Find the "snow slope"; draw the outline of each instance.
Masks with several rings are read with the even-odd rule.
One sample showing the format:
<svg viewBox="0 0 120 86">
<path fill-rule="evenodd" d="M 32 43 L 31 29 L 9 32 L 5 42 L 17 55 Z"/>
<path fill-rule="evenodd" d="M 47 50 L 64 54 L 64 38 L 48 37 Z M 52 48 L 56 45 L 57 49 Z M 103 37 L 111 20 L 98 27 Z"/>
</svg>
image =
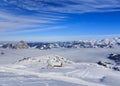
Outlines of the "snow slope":
<svg viewBox="0 0 120 86">
<path fill-rule="evenodd" d="M 18 74 L 23 75 L 33 75 L 37 76 L 41 78 L 47 78 L 55 80 L 67 82 L 77 84 L 91 86 L 107 86 L 105 85 L 99 84 L 86 81 L 84 81 L 84 80 L 71 77 L 64 76 L 60 75 L 56 75 L 56 73 L 54 77 L 54 74 L 51 74 L 47 73 L 49 74 L 44 73 L 40 73 L 34 72 L 23 70 L 10 68 L 4 67 L 0 67 L 2 70 L 7 71 Z"/>
<path fill-rule="evenodd" d="M 92 48 L 84 49 L 85 48 L 77 49 L 68 49 L 61 48 L 57 49 L 46 50 L 28 49 L 0 49 L 0 50 L 5 52 L 5 54 L 4 55 L 0 55 L 0 86 L 62 86 L 60 85 L 65 86 L 120 86 L 120 81 L 119 83 L 120 77 L 120 72 L 98 65 L 96 62 L 100 61 L 110 61 L 110 60 L 106 58 L 110 53 L 120 53 L 120 49 L 119 48 L 105 49 L 98 48 L 96 49 Z M 55 59 L 56 56 L 64 59 L 59 61 L 66 62 L 63 66 L 64 67 L 60 67 L 49 69 L 47 67 L 48 63 L 47 63 L 49 59 Z"/>
<path fill-rule="evenodd" d="M 29 86 L 30 83 L 32 83 L 32 85 L 37 86 L 38 82 L 44 81 L 44 85 L 42 84 L 39 86 L 52 86 L 55 84 L 53 83 L 51 84 L 50 82 L 60 82 L 64 83 L 64 85 L 62 86 L 69 85 L 71 82 L 72 86 L 119 86 L 120 83 L 118 82 L 117 83 L 119 84 L 116 84 L 116 82 L 111 83 L 107 83 L 113 80 L 117 80 L 118 81 L 120 76 L 120 72 L 115 72 L 111 70 L 98 65 L 94 63 L 73 63 L 68 65 L 67 65 L 62 68 L 48 69 L 38 69 L 38 67 L 36 66 L 34 66 L 34 70 L 29 66 L 27 64 L 27 66 L 19 64 L 13 65 L 8 65 L 0 66 L 0 84 L 3 86 L 10 86 L 10 84 L 12 84 L 11 86 L 16 86 L 16 84 L 14 82 L 21 84 L 20 86 L 22 86 L 21 82 L 25 84 L 26 82 L 26 86 Z M 55 86 L 60 86 L 60 84 L 56 84 Z M 61 70 L 63 71 L 60 71 Z M 105 71 L 107 72 L 104 72 Z"/>
</svg>

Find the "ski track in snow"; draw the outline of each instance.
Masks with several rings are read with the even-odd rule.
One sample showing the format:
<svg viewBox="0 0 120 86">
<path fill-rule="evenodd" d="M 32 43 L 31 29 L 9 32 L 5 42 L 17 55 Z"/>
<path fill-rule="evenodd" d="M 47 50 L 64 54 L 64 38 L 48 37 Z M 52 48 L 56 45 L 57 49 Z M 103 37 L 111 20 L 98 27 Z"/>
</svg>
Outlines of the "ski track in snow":
<svg viewBox="0 0 120 86">
<path fill-rule="evenodd" d="M 1 66 L 0 69 L 0 70 L 6 72 L 4 71 L 8 72 L 8 71 L 16 74 L 23 75 L 33 75 L 37 76 L 41 78 L 51 79 L 56 80 L 67 82 L 76 84 L 88 86 L 106 86 L 108 85 L 97 84 L 99 83 L 94 83 L 82 80 L 82 79 L 75 78 L 66 76 L 56 75 L 49 74 L 45 73 L 42 73 L 30 71 L 17 69 L 8 67 Z M 49 86 L 47 82 L 46 85 L 47 86 Z"/>
</svg>

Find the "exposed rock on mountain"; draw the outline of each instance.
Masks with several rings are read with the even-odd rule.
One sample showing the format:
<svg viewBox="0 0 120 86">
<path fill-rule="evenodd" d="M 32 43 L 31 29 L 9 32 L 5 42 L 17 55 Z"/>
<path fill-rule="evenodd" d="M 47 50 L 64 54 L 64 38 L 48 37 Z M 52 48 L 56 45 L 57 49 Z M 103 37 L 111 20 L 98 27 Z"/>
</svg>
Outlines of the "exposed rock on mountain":
<svg viewBox="0 0 120 86">
<path fill-rule="evenodd" d="M 17 45 L 16 47 L 20 49 L 26 49 L 30 47 L 27 45 L 28 44 L 23 41 L 20 41 Z"/>
<path fill-rule="evenodd" d="M 120 63 L 120 54 L 110 54 L 108 57 L 109 59 L 114 61 L 118 63 Z"/>
<path fill-rule="evenodd" d="M 107 68 L 112 69 L 116 71 L 120 71 L 120 54 L 109 54 L 109 56 L 107 58 L 113 61 L 112 63 L 110 62 L 105 62 L 101 61 L 97 62 L 97 64 L 103 66 Z"/>
<path fill-rule="evenodd" d="M 120 67 L 108 62 L 104 62 L 100 61 L 98 62 L 97 63 L 97 64 L 103 66 L 103 67 L 111 69 L 116 71 L 120 71 Z"/>
<path fill-rule="evenodd" d="M 6 43 L 8 44 L 3 44 L 2 47 L 3 48 L 16 49 L 16 45 L 15 45 L 11 43 Z"/>
</svg>

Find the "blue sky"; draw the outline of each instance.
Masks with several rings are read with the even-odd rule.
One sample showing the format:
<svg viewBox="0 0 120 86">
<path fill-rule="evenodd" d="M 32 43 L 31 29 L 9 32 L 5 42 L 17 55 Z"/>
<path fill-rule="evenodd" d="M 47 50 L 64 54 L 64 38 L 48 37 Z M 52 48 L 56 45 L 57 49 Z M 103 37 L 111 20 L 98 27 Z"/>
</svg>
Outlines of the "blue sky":
<svg viewBox="0 0 120 86">
<path fill-rule="evenodd" d="M 69 40 L 90 39 L 94 39 L 107 37 L 111 37 L 120 36 L 120 0 L 0 0 L 0 41 L 17 41 L 21 40 L 32 41 L 52 41 Z"/>
</svg>

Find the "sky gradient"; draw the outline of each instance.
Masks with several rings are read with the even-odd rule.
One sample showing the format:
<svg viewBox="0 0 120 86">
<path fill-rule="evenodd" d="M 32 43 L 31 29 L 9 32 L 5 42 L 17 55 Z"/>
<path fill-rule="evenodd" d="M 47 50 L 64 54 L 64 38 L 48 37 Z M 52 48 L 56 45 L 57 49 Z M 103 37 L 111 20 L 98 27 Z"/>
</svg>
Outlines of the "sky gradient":
<svg viewBox="0 0 120 86">
<path fill-rule="evenodd" d="M 89 39 L 93 38 L 111 37 L 120 36 L 120 0 L 0 0 L 0 41 L 17 41 L 21 40 L 32 41 L 51 41 L 70 40 Z"/>
</svg>

